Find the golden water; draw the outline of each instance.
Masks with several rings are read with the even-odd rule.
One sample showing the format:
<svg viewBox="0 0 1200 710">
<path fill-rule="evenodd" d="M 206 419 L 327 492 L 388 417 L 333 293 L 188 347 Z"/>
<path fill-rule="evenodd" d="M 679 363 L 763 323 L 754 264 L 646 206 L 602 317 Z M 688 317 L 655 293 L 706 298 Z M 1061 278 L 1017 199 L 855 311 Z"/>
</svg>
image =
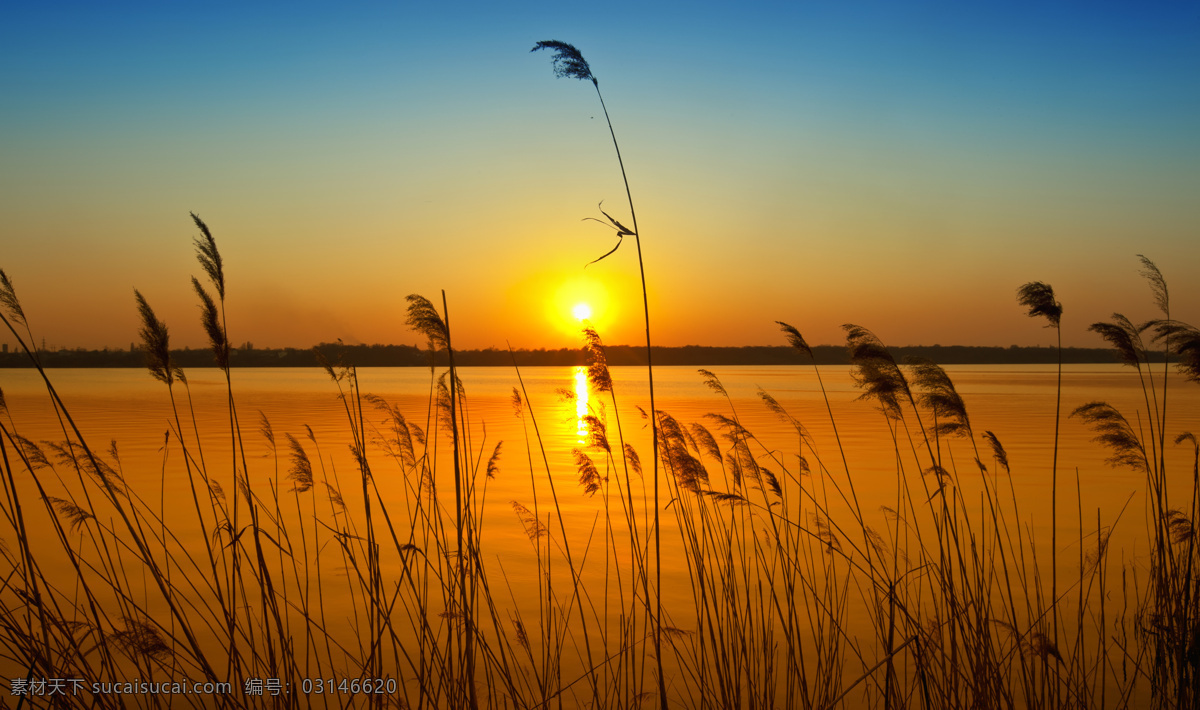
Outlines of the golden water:
<svg viewBox="0 0 1200 710">
<path fill-rule="evenodd" d="M 707 412 L 735 417 L 763 443 L 759 461 L 780 473 L 784 486 L 809 484 L 829 498 L 829 517 L 849 519 L 849 507 L 824 484 L 852 485 L 867 525 L 887 526 L 881 506 L 895 506 L 898 476 L 921 481 L 904 442 L 897 451 L 888 423 L 869 402 L 860 401 L 846 366 L 821 368 L 846 460 L 845 466 L 813 369 L 804 367 L 713 367 L 729 394 L 729 401 L 706 388 L 693 368 L 660 367 L 655 371 L 657 406 L 684 423 L 701 422 L 718 434 Z M 264 501 L 280 500 L 281 518 L 293 521 L 297 509 L 330 511 L 321 481 L 337 486 L 350 510 L 362 510 L 362 489 L 350 451 L 350 426 L 345 405 L 328 375 L 318 369 L 248 369 L 233 372 L 233 384 L 252 485 Z M 1145 434 L 1147 405 L 1135 371 L 1117 366 L 1068 366 L 1063 375 L 1061 437 L 1058 456 L 1058 547 L 1061 578 L 1078 578 L 1078 559 L 1099 525 L 1116 525 L 1109 551 L 1118 564 L 1146 568 L 1145 475 L 1108 467 L 1105 452 L 1080 420 L 1068 416 L 1075 407 L 1094 400 L 1108 400 Z M 487 461 L 498 441 L 504 441 L 497 477 L 478 480 L 485 501 L 480 547 L 501 617 L 536 619 L 537 557 L 511 502 L 519 501 L 546 522 L 552 494 L 533 431 L 513 411 L 514 371 L 498 368 L 464 368 L 466 439 L 473 460 Z M 50 370 L 50 376 L 92 449 L 106 452 L 115 441 L 124 480 L 187 546 L 200 540 L 178 441 L 166 434 L 175 425 L 166 388 L 142 370 Z M 948 366 L 948 370 L 968 408 L 980 457 L 992 474 L 1000 473 L 980 434 L 992 430 L 1007 450 L 1021 528 L 1036 541 L 1038 562 L 1046 568 L 1050 557 L 1051 481 L 1056 382 L 1054 366 Z M 570 545 L 577 556 L 590 549 L 582 577 L 597 604 L 605 589 L 615 596 L 617 575 L 630 588 L 629 558 L 604 556 L 604 493 L 587 497 L 579 487 L 573 450 L 587 450 L 586 413 L 603 413 L 616 450 L 616 419 L 609 396 L 589 393 L 582 368 L 529 368 L 522 371 L 529 411 L 536 419 Z M 189 371 L 189 389 L 174 388 L 191 451 L 202 451 L 209 474 L 229 491 L 234 456 L 224 375 L 216 370 Z M 0 370 L 11 430 L 33 441 L 64 439 L 64 433 L 36 371 Z M 1170 443 L 1179 432 L 1200 430 L 1200 388 L 1173 375 L 1169 386 L 1166 459 L 1176 508 L 1190 506 L 1192 467 L 1191 446 Z M 432 380 L 428 369 L 369 368 L 358 371 L 361 390 L 393 403 L 412 422 L 428 432 Z M 650 487 L 650 431 L 639 407 L 648 407 L 648 393 L 642 368 L 612 368 L 623 435 L 642 457 L 647 479 L 632 479 L 636 497 Z M 663 517 L 663 603 L 672 625 L 690 632 L 687 610 L 695 603 L 674 517 Z M 355 628 L 359 602 L 348 589 L 340 557 L 325 547 L 326 614 Z M 943 466 L 959 473 L 965 501 L 981 500 L 975 448 L 961 439 L 942 444 Z M 383 502 L 404 510 L 405 486 L 413 485 L 378 446 L 367 451 Z M 46 508 L 39 504 L 30 476 L 15 464 L 33 548 L 55 546 Z M 768 391 L 803 425 L 812 447 L 803 450 L 814 473 L 806 479 L 786 477 L 784 469 L 796 472 L 798 433 L 764 406 L 757 389 Z M 299 440 L 312 458 L 318 484 L 311 493 L 292 492 L 285 433 Z M 66 498 L 79 492 L 78 481 L 44 471 L 40 474 L 48 495 Z M 367 404 L 363 412 L 370 441 L 386 435 L 385 413 Z M 454 506 L 446 453 L 439 467 L 442 505 Z M 151 585 L 132 574 L 152 614 L 157 607 Z M 708 461 L 712 489 L 727 489 L 718 462 Z M 620 475 L 593 449 L 590 453 L 613 486 Z M 5 522 L 0 537 L 13 549 L 15 531 Z M 261 413 L 271 425 L 274 447 L 260 431 Z M 868 627 L 847 629 L 870 648 Z M 0 658 L 0 677 L 23 673 Z M 71 587 L 68 568 L 56 581 L 63 590 Z M 439 449 L 449 451 L 449 435 L 440 435 Z M 560 538 L 556 521 L 551 524 L 551 539 Z M 864 670 L 859 666 L 845 672 L 851 679 Z"/>
</svg>

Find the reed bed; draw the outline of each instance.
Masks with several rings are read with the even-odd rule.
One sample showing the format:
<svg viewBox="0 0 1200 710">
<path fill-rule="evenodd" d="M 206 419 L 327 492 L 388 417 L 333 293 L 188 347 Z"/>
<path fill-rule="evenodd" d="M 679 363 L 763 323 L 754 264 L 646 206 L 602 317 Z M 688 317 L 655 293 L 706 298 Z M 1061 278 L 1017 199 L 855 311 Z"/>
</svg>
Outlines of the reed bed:
<svg viewBox="0 0 1200 710">
<path fill-rule="evenodd" d="M 1141 263 L 1163 317 L 1137 326 L 1121 314 L 1090 328 L 1111 344 L 1141 383 L 1145 409 L 1126 414 L 1104 402 L 1085 403 L 1067 415 L 1090 426 L 1113 464 L 1145 476 L 1148 562 L 1115 557 L 1107 541 L 1122 511 L 1065 510 L 1055 480 L 1050 560 L 1041 559 L 999 433 L 977 429 L 951 379 L 932 361 L 896 362 L 873 332 L 846 325 L 855 381 L 885 424 L 896 460 L 891 504 L 864 510 L 834 404 L 824 395 L 830 440 L 819 439 L 769 392 L 760 392 L 763 406 L 794 430 L 795 449 L 783 452 L 757 439 L 714 372 L 697 373 L 713 394 L 714 412 L 696 422 L 639 407 L 638 421 L 625 421 L 598 332 L 583 331 L 589 391 L 585 443 L 573 452 L 574 472 L 553 471 L 545 444 L 546 413 L 535 411 L 515 365 L 512 405 L 526 440 L 493 443 L 474 414 L 454 363 L 447 304 L 409 296 L 409 322 L 450 365 L 431 368 L 426 407 L 414 413 L 362 390 L 352 363 L 322 363 L 343 413 L 348 457 L 306 431 L 276 433 L 267 415 L 240 410 L 225 325 L 223 264 L 209 227 L 195 216 L 195 247 L 206 281 L 191 279 L 215 361 L 226 382 L 228 458 L 205 450 L 185 372 L 172 364 L 168 331 L 140 292 L 134 292 L 149 375 L 161 383 L 170 412 L 158 492 L 132 485 L 148 474 L 124 471 L 117 442 L 103 449 L 84 437 L 31 343 L 36 342 L 10 279 L 0 279 L 4 323 L 40 374 L 61 426 L 61 439 L 36 442 L 21 436 L 20 412 L 3 411 L 0 440 L 4 485 L 0 652 L 13 706 L 45 707 L 51 680 L 87 680 L 55 700 L 65 707 L 641 707 L 666 701 L 670 707 L 1071 707 L 1193 706 L 1198 692 L 1197 439 L 1170 428 L 1166 368 L 1178 366 L 1191 382 L 1200 379 L 1200 333 L 1171 318 L 1165 280 L 1150 261 Z M 229 684 L 224 694 L 93 694 L 91 683 L 108 679 Z M 529 541 L 527 560 L 494 560 L 484 541 L 508 509 Z M 523 471 L 530 479 L 528 500 L 488 500 L 489 481 Z M 1063 312 L 1047 285 L 1022 287 L 1018 301 L 1037 317 Z M 655 536 L 671 533 L 663 547 L 684 565 L 685 578 L 660 581 Z M 566 520 L 564 496 L 585 497 L 596 513 L 590 531 Z M 1168 472 L 1166 449 L 1189 447 L 1193 470 Z M 797 328 L 779 324 L 801 364 L 813 354 Z M 536 594 L 514 592 L 508 571 L 532 569 Z M 658 449 L 637 451 L 632 434 L 654 422 Z M 665 500 L 655 507 L 649 475 L 657 459 Z M 165 500 L 166 480 L 184 481 L 185 496 Z M 1170 354 L 1175 365 L 1151 365 L 1151 344 Z M 245 453 L 251 439 L 271 452 L 265 459 Z"/>
<path fill-rule="evenodd" d="M 448 298 L 407 297 L 408 324 L 429 342 L 431 367 L 425 405 L 412 411 L 362 390 L 353 362 L 321 362 L 340 407 L 344 434 L 331 443 L 312 430 L 276 432 L 269 415 L 240 407 L 226 318 L 224 262 L 210 228 L 194 214 L 199 272 L 190 282 L 225 392 L 221 451 L 206 446 L 186 373 L 172 362 L 168 330 L 140 291 L 133 294 L 149 375 L 161 384 L 169 413 L 157 489 L 130 482 L 152 480 L 154 472 L 124 470 L 118 446 L 86 438 L 45 368 L 12 281 L 0 271 L 0 319 L 41 377 L 60 426 L 58 439 L 31 441 L 0 395 L 0 527 L 0 662 L 10 686 L 5 702 L 15 707 L 660 708 L 1057 708 L 1194 707 L 1200 702 L 1199 444 L 1168 419 L 1168 368 L 1177 365 L 1190 382 L 1200 381 L 1200 331 L 1171 318 L 1167 282 L 1149 259 L 1140 263 L 1162 317 L 1138 325 L 1119 314 L 1090 328 L 1110 343 L 1141 384 L 1144 408 L 1124 413 L 1102 400 L 1078 406 L 1066 416 L 1090 425 L 1113 464 L 1145 478 L 1147 560 L 1116 558 L 1108 540 L 1123 511 L 1068 509 L 1070 477 L 1059 459 L 1062 387 L 1055 403 L 1050 544 L 1036 539 L 999 432 L 978 428 L 948 374 L 933 361 L 897 362 L 870 329 L 845 325 L 854 380 L 883 423 L 895 466 L 886 506 L 867 506 L 838 415 L 815 366 L 825 411 L 800 415 L 763 390 L 762 405 L 794 432 L 794 448 L 784 451 L 758 438 L 715 372 L 697 373 L 713 395 L 713 413 L 684 422 L 656 403 L 651 364 L 648 401 L 628 403 L 612 382 L 600 333 L 584 332 L 588 396 L 572 472 L 553 467 L 547 451 L 547 412 L 537 410 L 514 361 L 512 407 L 524 440 L 493 443 L 455 367 Z M 1063 307 L 1045 283 L 1031 282 L 1018 290 L 1018 303 L 1061 335 Z M 497 559 L 487 542 L 502 515 L 529 539 L 527 557 Z M 576 48 L 558 41 L 535 46 L 553 51 L 558 75 L 598 82 Z M 488 487 L 497 475 L 530 477 L 528 499 L 493 500 Z M 602 212 L 619 239 L 633 235 L 646 284 L 632 194 L 624 179 L 633 229 Z M 778 323 L 799 364 L 812 364 L 812 351 L 797 328 Z M 1192 471 L 1168 469 L 1169 446 L 1192 447 Z M 92 683 L 134 680 L 168 686 L 95 689 Z M 582 495 L 592 508 L 590 527 L 572 515 Z M 828 420 L 828 438 L 812 435 L 813 416 Z M 685 572 L 663 577 L 668 555 Z M 532 585 L 512 584 L 520 568 Z M 1159 369 L 1152 348 L 1168 355 Z"/>
</svg>

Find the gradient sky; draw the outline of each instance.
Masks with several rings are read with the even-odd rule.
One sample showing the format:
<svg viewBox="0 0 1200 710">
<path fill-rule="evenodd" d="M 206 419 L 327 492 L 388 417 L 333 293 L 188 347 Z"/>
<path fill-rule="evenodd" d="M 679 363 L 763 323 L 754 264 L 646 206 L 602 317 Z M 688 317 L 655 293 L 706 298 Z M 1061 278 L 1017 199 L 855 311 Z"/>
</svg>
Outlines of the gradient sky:
<svg viewBox="0 0 1200 710">
<path fill-rule="evenodd" d="M 580 47 L 605 91 L 638 209 L 656 343 L 667 345 L 784 344 L 774 320 L 790 321 L 814 344 L 842 342 L 841 323 L 864 324 L 890 344 L 1051 344 L 1052 333 L 1024 315 L 1014 298 L 1022 282 L 1046 280 L 1064 304 L 1063 333 L 1067 345 L 1100 346 L 1085 326 L 1118 310 L 1139 321 L 1156 315 L 1135 255 L 1153 258 L 1172 288 L 1173 315 L 1200 325 L 1200 6 L 1194 3 L 757 3 L 689 3 L 356 3 L 353 9 L 313 3 L 7 3 L 0 19 L 0 266 L 11 276 L 37 338 L 59 347 L 126 347 L 138 337 L 133 288 L 139 288 L 171 330 L 173 346 L 205 345 L 189 277 L 200 273 L 191 248 L 193 210 L 211 226 L 226 262 L 230 338 L 263 346 L 308 346 L 322 341 L 419 343 L 404 325 L 405 295 L 447 296 L 458 347 L 561 347 L 580 343 L 570 308 L 587 299 L 609 343 L 639 343 L 643 337 L 636 254 L 631 240 L 601 264 L 583 266 L 614 246 L 614 233 L 594 221 L 599 203 L 621 222 L 629 216 L 619 170 L 596 94 L 588 83 L 553 77 L 550 54 L 528 52 L 537 40 L 558 39 Z"/>
</svg>

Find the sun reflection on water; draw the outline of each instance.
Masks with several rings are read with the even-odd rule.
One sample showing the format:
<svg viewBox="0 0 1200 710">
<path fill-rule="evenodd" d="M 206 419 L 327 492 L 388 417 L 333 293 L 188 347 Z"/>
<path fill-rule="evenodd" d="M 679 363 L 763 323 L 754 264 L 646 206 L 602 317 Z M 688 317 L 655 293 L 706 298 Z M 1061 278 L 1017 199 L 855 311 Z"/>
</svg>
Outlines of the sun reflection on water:
<svg viewBox="0 0 1200 710">
<path fill-rule="evenodd" d="M 576 423 L 578 441 L 579 445 L 586 445 L 589 432 L 585 418 L 588 413 L 588 400 L 589 392 L 587 374 L 587 368 L 583 366 L 576 366 L 575 371 L 575 389 Z"/>
</svg>

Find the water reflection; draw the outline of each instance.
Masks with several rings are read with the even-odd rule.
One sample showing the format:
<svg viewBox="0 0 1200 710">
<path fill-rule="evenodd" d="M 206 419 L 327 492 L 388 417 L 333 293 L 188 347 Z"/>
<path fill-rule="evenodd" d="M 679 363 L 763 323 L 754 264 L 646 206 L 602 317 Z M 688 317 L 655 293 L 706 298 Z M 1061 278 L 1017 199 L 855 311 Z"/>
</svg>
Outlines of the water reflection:
<svg viewBox="0 0 1200 710">
<path fill-rule="evenodd" d="M 578 442 L 581 446 L 586 445 L 589 433 L 585 417 L 588 413 L 588 402 L 589 392 L 587 374 L 587 368 L 583 366 L 576 366 L 574 375 L 575 387 L 576 430 Z"/>
</svg>

